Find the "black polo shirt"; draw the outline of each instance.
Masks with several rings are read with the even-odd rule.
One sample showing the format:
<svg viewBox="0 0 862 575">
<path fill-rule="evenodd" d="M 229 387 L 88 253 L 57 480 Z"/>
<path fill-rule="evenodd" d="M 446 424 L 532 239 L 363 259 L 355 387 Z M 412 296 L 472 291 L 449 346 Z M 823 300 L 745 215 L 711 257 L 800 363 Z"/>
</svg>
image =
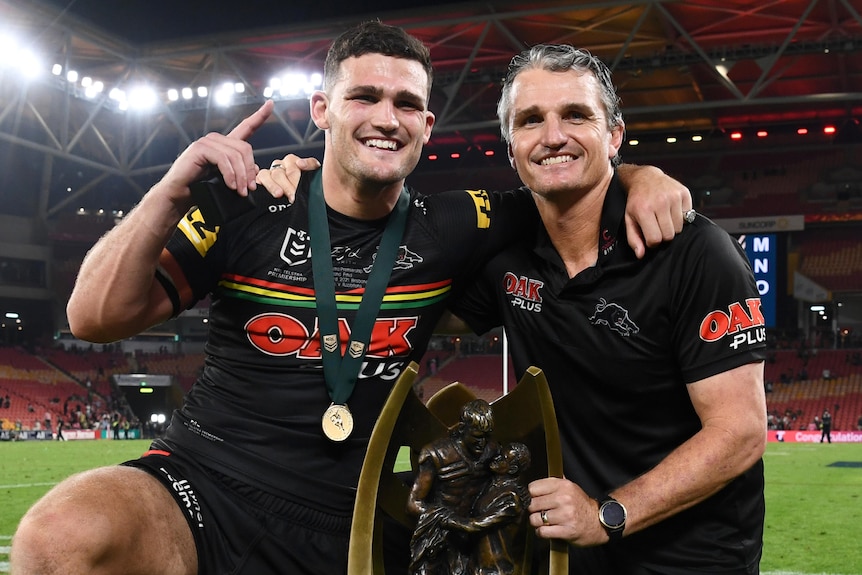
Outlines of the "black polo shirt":
<svg viewBox="0 0 862 575">
<path fill-rule="evenodd" d="M 701 215 L 675 238 L 638 260 L 625 241 L 625 194 L 614 177 L 603 207 L 597 265 L 569 278 L 562 260 L 541 226 L 491 261 L 471 288 L 452 307 L 478 334 L 504 324 L 517 374 L 534 364 L 545 372 L 551 388 L 561 431 L 565 474 L 594 497 L 618 487 L 649 470 L 702 427 L 687 393 L 686 385 L 733 368 L 764 359 L 765 331 L 759 296 L 748 260 L 735 239 Z M 654 568 L 663 573 L 690 573 L 702 569 L 737 569 L 756 566 L 760 554 L 764 513 L 762 461 L 710 499 L 664 522 L 626 538 L 612 552 L 626 563 Z M 608 545 L 591 550 L 573 550 L 573 566 L 579 563 L 574 553 L 607 554 Z"/>
</svg>

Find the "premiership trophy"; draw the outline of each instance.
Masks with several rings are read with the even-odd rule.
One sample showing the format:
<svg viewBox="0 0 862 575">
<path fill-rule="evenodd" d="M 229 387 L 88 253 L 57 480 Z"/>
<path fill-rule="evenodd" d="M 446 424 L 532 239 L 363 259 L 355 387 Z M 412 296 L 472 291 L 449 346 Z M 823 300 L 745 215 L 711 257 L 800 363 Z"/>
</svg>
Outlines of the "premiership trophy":
<svg viewBox="0 0 862 575">
<path fill-rule="evenodd" d="M 479 399 L 463 384 L 455 382 L 442 389 L 423 404 L 412 390 L 419 366 L 411 362 L 393 388 L 373 430 L 358 485 L 351 530 L 347 575 L 383 575 L 383 518 L 396 521 L 412 531 L 410 575 L 494 572 L 516 575 L 535 573 L 562 575 L 568 573 L 568 555 L 564 541 L 538 539 L 527 522 L 529 495 L 525 485 L 541 477 L 562 477 L 562 461 L 557 424 L 550 392 L 542 370 L 530 367 L 513 391 L 489 404 Z M 410 450 L 411 473 L 394 471 L 395 459 L 402 448 Z"/>
</svg>

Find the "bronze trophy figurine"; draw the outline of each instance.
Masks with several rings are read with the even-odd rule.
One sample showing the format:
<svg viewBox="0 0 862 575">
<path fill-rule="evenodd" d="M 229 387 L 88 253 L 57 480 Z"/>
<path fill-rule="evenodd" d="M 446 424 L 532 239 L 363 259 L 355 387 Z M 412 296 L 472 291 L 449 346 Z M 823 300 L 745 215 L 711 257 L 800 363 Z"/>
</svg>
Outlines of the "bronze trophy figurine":
<svg viewBox="0 0 862 575">
<path fill-rule="evenodd" d="M 350 539 L 348 575 L 384 575 L 382 543 L 382 521 L 384 514 L 412 530 L 410 575 L 476 575 L 487 573 L 526 575 L 530 573 L 567 574 L 568 556 L 564 542 L 537 540 L 527 521 L 529 501 L 528 483 L 538 477 L 562 477 L 562 459 L 557 425 L 548 385 L 541 370 L 530 367 L 513 391 L 489 404 L 460 383 L 453 383 L 436 393 L 425 406 L 411 390 L 419 367 L 411 362 L 394 387 L 375 426 L 359 481 Z M 412 484 L 393 470 L 398 453 L 405 446 L 410 452 Z"/>
</svg>

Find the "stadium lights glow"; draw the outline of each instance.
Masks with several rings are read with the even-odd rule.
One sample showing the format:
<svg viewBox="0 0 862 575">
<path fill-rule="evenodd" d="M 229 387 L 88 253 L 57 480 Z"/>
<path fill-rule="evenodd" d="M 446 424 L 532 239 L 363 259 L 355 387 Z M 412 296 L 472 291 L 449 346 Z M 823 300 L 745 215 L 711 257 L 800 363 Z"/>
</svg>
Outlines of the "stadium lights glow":
<svg viewBox="0 0 862 575">
<path fill-rule="evenodd" d="M 290 72 L 282 75 L 271 78 L 268 85 L 264 91 L 264 96 L 275 98 L 279 97 L 286 98 L 307 97 L 322 86 L 322 74 L 318 73 L 314 73 L 307 75 L 303 73 Z"/>
<path fill-rule="evenodd" d="M 15 69 L 24 77 L 34 77 L 49 69 L 52 76 L 75 86 L 70 92 L 72 96 L 93 100 L 107 90 L 105 81 L 89 76 L 84 76 L 78 71 L 64 64 L 54 63 L 47 69 L 36 53 L 20 46 L 21 42 L 16 38 L 0 33 L 0 70 Z M 121 110 L 146 110 L 154 108 L 160 100 L 166 103 L 193 99 L 195 95 L 200 98 L 209 98 L 210 90 L 207 86 L 175 88 L 159 88 L 155 86 L 145 89 L 114 85 L 109 92 L 109 99 Z M 291 72 L 275 77 L 263 91 L 264 97 L 276 99 L 306 98 L 322 85 L 322 74 L 318 72 L 311 73 Z M 245 83 L 232 81 L 212 90 L 217 104 L 226 105 L 237 102 L 235 94 L 243 94 L 248 90 Z"/>
<path fill-rule="evenodd" d="M 226 82 L 214 93 L 214 99 L 217 105 L 225 107 L 231 105 L 234 95 L 244 93 L 245 89 L 245 85 L 238 82 L 234 83 Z"/>
<path fill-rule="evenodd" d="M 677 142 L 677 138 L 672 136 L 670 136 L 666 138 L 666 141 L 668 144 L 672 144 Z"/>
<path fill-rule="evenodd" d="M 11 69 L 15 70 L 23 77 L 30 79 L 37 77 L 42 72 L 42 66 L 37 55 L 30 49 L 20 47 L 18 41 L 13 37 L 3 34 L 0 38 L 0 69 Z"/>
<path fill-rule="evenodd" d="M 691 137 L 691 141 L 694 142 L 701 142 L 703 139 L 704 138 L 700 135 L 694 135 Z"/>
<path fill-rule="evenodd" d="M 640 141 L 636 139 L 632 139 L 628 141 L 628 144 L 631 146 L 635 146 L 639 145 Z"/>
<path fill-rule="evenodd" d="M 130 108 L 136 110 L 149 110 L 154 108 L 158 102 L 158 98 L 154 89 L 148 86 L 138 86 L 130 89 L 128 96 L 128 103 Z"/>
</svg>

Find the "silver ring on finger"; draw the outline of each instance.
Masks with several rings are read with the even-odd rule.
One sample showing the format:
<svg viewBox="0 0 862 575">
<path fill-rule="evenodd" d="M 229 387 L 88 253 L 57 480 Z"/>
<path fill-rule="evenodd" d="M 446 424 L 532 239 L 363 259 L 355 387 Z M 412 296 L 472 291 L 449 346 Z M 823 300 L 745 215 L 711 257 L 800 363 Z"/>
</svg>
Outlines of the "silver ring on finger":
<svg viewBox="0 0 862 575">
<path fill-rule="evenodd" d="M 540 513 L 540 517 L 542 521 L 543 525 L 550 525 L 549 518 L 548 520 L 547 510 L 542 510 Z"/>
<path fill-rule="evenodd" d="M 695 221 L 696 215 L 696 211 L 693 209 L 689 209 L 691 210 L 684 211 L 683 214 L 684 221 L 689 224 L 693 223 Z"/>
<path fill-rule="evenodd" d="M 283 167 L 282 163 L 278 162 L 273 162 L 270 167 L 270 170 L 281 169 L 283 169 Z"/>
</svg>

